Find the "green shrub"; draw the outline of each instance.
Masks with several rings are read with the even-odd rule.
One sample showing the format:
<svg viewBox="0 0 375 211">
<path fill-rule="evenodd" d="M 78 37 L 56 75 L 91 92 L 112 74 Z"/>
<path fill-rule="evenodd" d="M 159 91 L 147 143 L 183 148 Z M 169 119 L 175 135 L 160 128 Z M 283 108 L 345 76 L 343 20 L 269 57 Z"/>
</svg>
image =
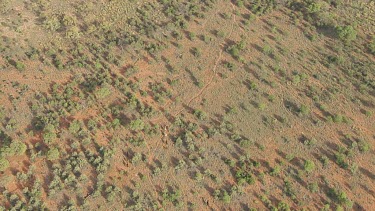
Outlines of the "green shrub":
<svg viewBox="0 0 375 211">
<path fill-rule="evenodd" d="M 317 182 L 313 182 L 313 183 L 308 184 L 308 190 L 313 193 L 314 193 L 318 192 L 319 188 L 319 186 Z"/>
<path fill-rule="evenodd" d="M 360 140 L 358 143 L 358 148 L 360 151 L 361 152 L 366 152 L 370 150 L 370 145 L 367 141 L 363 140 Z"/>
<path fill-rule="evenodd" d="M 332 118 L 333 122 L 337 123 L 341 123 L 346 121 L 346 119 L 343 115 L 337 114 L 335 114 Z"/>
<path fill-rule="evenodd" d="M 246 148 L 252 145 L 253 143 L 254 142 L 248 139 L 242 139 L 239 141 L 239 145 L 242 147 Z"/>
<path fill-rule="evenodd" d="M 78 120 L 74 120 L 71 124 L 70 122 L 69 128 L 69 132 L 73 134 L 73 135 L 77 135 L 80 129 L 81 129 L 81 125 L 79 121 Z"/>
<path fill-rule="evenodd" d="M 272 176 L 276 176 L 280 175 L 281 169 L 279 165 L 277 165 L 273 168 L 272 169 L 270 172 L 271 177 Z"/>
<path fill-rule="evenodd" d="M 202 54 L 201 50 L 195 47 L 193 49 L 192 47 L 192 52 L 194 56 L 198 58 L 198 56 L 199 58 Z"/>
<path fill-rule="evenodd" d="M 0 157 L 0 171 L 2 171 L 6 170 L 9 166 L 9 161 L 5 158 Z"/>
<path fill-rule="evenodd" d="M 170 191 L 168 189 L 164 189 L 162 193 L 163 200 L 172 202 L 173 203 L 177 203 L 181 196 L 181 192 L 180 190 Z"/>
<path fill-rule="evenodd" d="M 244 7 L 244 3 L 243 0 L 236 0 L 236 5 L 239 7 Z"/>
<path fill-rule="evenodd" d="M 231 197 L 228 193 L 228 192 L 224 190 L 223 193 L 223 194 L 221 198 L 221 199 L 225 204 L 229 204 L 231 201 Z"/>
<path fill-rule="evenodd" d="M 54 16 L 50 17 L 46 17 L 46 18 L 43 23 L 44 27 L 47 29 L 52 30 L 50 31 L 55 31 L 59 29 L 61 27 L 61 23 L 58 17 L 57 16 Z"/>
<path fill-rule="evenodd" d="M 284 211 L 290 211 L 291 210 L 289 205 L 285 202 L 281 201 L 282 202 L 279 202 L 277 209 L 277 210 Z"/>
<path fill-rule="evenodd" d="M 131 130 L 140 131 L 144 129 L 145 125 L 145 123 L 140 119 L 136 119 L 138 120 L 134 120 L 130 122 L 130 128 Z"/>
<path fill-rule="evenodd" d="M 116 118 L 112 121 L 111 126 L 111 127 L 115 129 L 119 127 L 121 124 L 120 120 Z"/>
<path fill-rule="evenodd" d="M 334 200 L 341 205 L 346 205 L 350 207 L 350 206 L 352 203 L 347 196 L 347 194 L 343 191 L 335 188 L 331 188 L 328 192 L 328 196 L 332 198 Z"/>
<path fill-rule="evenodd" d="M 304 170 L 309 173 L 311 173 L 315 168 L 315 164 L 314 162 L 310 160 L 306 160 L 304 164 Z"/>
<path fill-rule="evenodd" d="M 56 148 L 52 148 L 48 150 L 47 155 L 47 159 L 50 160 L 55 160 L 59 158 L 60 157 L 60 153 L 58 149 Z"/>
<path fill-rule="evenodd" d="M 255 183 L 255 179 L 252 174 L 246 171 L 240 169 L 236 171 L 236 175 L 235 175 L 239 185 L 246 183 L 250 184 L 254 184 Z"/>
<path fill-rule="evenodd" d="M 369 44 L 369 49 L 371 54 L 375 55 L 375 35 L 372 39 L 372 40 Z"/>
<path fill-rule="evenodd" d="M 230 62 L 226 62 L 224 65 L 225 67 L 231 71 L 233 71 L 235 68 L 235 64 L 234 64 Z"/>
<path fill-rule="evenodd" d="M 321 12 L 323 4 L 322 6 L 322 2 L 311 2 L 306 8 L 307 12 L 312 14 Z"/>
<path fill-rule="evenodd" d="M 49 131 L 45 132 L 43 135 L 43 139 L 44 143 L 49 144 L 54 143 L 54 141 L 55 141 L 57 137 L 56 133 Z"/>
<path fill-rule="evenodd" d="M 235 58 L 239 58 L 240 51 L 236 46 L 235 44 L 234 46 L 231 46 L 230 49 L 229 47 L 227 51 Z"/>
<path fill-rule="evenodd" d="M 80 28 L 76 26 L 73 26 L 69 28 L 66 31 L 66 36 L 67 38 L 76 39 L 80 37 L 82 33 L 80 32 Z"/>
<path fill-rule="evenodd" d="M 336 30 L 337 34 L 340 39 L 341 40 L 346 43 L 349 43 L 355 40 L 357 36 L 357 32 L 356 31 L 352 26 L 348 25 L 349 26 L 340 26 L 336 28 Z"/>
<path fill-rule="evenodd" d="M 23 143 L 19 141 L 15 141 L 11 143 L 9 147 L 10 147 L 10 148 L 13 153 L 13 154 L 20 155 L 24 154 L 27 148 L 26 144 Z"/>
<path fill-rule="evenodd" d="M 263 15 L 269 13 L 275 9 L 278 5 L 278 1 L 272 0 L 255 0 L 250 2 L 252 2 L 252 3 L 249 9 L 251 10 L 251 12 L 257 15 Z"/>
<path fill-rule="evenodd" d="M 301 107 L 299 109 L 299 113 L 302 115 L 306 115 L 310 113 L 310 109 L 305 105 L 301 105 Z"/>
<path fill-rule="evenodd" d="M 195 111 L 194 109 L 194 114 L 197 118 L 201 120 L 205 120 L 207 118 L 207 114 L 203 111 L 196 109 Z"/>
<path fill-rule="evenodd" d="M 102 87 L 97 90 L 96 90 L 95 94 L 97 98 L 102 99 L 110 95 L 111 93 L 111 91 L 108 86 L 104 86 Z"/>
<path fill-rule="evenodd" d="M 219 191 L 221 190 L 215 190 L 213 194 L 215 199 L 218 199 L 222 201 L 226 204 L 229 204 L 231 201 L 231 195 L 229 195 L 229 193 L 225 190 Z"/>
<path fill-rule="evenodd" d="M 262 110 L 262 111 L 266 109 L 267 105 L 264 103 L 258 103 L 258 109 Z"/>
<path fill-rule="evenodd" d="M 15 64 L 15 67 L 18 68 L 16 69 L 21 71 L 25 69 L 25 64 L 24 64 L 21 62 L 17 61 Z"/>
<path fill-rule="evenodd" d="M 193 32 L 189 32 L 188 36 L 191 41 L 194 41 L 196 37 L 196 34 Z"/>
<path fill-rule="evenodd" d="M 292 161 L 295 157 L 295 155 L 293 154 L 287 154 L 285 157 L 285 158 L 288 162 Z"/>
<path fill-rule="evenodd" d="M 263 47 L 263 49 L 262 50 L 265 55 L 269 55 L 273 53 L 273 50 L 271 46 L 267 44 Z"/>
<path fill-rule="evenodd" d="M 343 153 L 339 152 L 335 154 L 336 162 L 339 166 L 345 169 L 347 169 L 349 165 L 346 161 L 346 155 Z"/>
<path fill-rule="evenodd" d="M 233 58 L 238 59 L 240 59 L 240 52 L 245 49 L 246 45 L 245 40 L 242 39 L 241 41 L 235 44 L 230 46 L 231 47 L 228 47 L 226 51 L 230 54 L 231 54 Z"/>
<path fill-rule="evenodd" d="M 20 155 L 24 154 L 27 148 L 27 146 L 23 143 L 19 141 L 14 141 L 9 144 L 10 145 L 5 145 L 1 147 L 0 154 L 2 156 L 7 156 Z"/>
</svg>

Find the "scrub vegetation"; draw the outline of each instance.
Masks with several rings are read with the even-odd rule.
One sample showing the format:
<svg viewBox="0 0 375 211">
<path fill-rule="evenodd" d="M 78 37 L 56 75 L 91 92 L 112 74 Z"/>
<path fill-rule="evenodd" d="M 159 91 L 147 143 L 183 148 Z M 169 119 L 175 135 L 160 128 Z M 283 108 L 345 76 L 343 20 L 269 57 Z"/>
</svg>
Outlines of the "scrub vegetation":
<svg viewBox="0 0 375 211">
<path fill-rule="evenodd" d="M 374 155 L 375 127 L 375 2 L 370 0 L 198 0 L 113 0 L 109 1 L 47 0 L 0 0 L 0 210 L 357 210 L 372 210 L 375 202 L 375 159 Z"/>
</svg>

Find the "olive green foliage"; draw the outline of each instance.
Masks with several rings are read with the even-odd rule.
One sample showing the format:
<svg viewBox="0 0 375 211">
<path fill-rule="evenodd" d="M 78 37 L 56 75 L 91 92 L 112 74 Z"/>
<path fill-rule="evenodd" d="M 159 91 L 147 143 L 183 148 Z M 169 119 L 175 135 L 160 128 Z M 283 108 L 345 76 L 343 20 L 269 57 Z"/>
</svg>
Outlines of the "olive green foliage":
<svg viewBox="0 0 375 211">
<path fill-rule="evenodd" d="M 45 28 L 52 31 L 57 31 L 59 28 L 60 30 L 61 24 L 58 16 L 54 15 L 56 16 L 49 17 L 45 17 L 45 19 L 43 23 Z"/>
<path fill-rule="evenodd" d="M 69 132 L 70 132 L 75 135 L 77 135 L 81 128 L 81 124 L 78 120 L 74 120 L 70 125 L 69 128 Z"/>
<path fill-rule="evenodd" d="M 339 152 L 335 153 L 335 155 L 336 163 L 341 167 L 345 169 L 346 169 L 350 166 L 349 165 L 347 161 L 347 154 L 343 151 L 340 150 Z"/>
<path fill-rule="evenodd" d="M 235 59 L 240 59 L 240 52 L 245 49 L 246 45 L 245 40 L 241 40 L 241 41 L 235 44 L 230 46 L 227 48 L 227 52 L 231 54 Z"/>
<path fill-rule="evenodd" d="M 27 149 L 27 145 L 22 142 L 18 141 L 13 141 L 8 145 L 4 145 L 0 150 L 0 156 L 8 156 L 19 155 L 23 155 Z"/>
<path fill-rule="evenodd" d="M 351 197 L 361 206 L 368 206 L 366 199 L 369 171 L 366 165 L 372 154 L 371 134 L 366 132 L 372 122 L 374 77 L 374 65 L 369 53 L 375 54 L 375 37 L 370 40 L 364 22 L 346 19 L 365 5 L 339 0 L 149 0 L 75 1 L 41 0 L 23 1 L 0 0 L 0 19 L 4 18 L 1 30 L 4 35 L 0 39 L 0 70 L 5 76 L 1 81 L 0 99 L 5 99 L 0 108 L 0 186 L 2 190 L 0 210 L 200 210 L 263 209 L 287 211 L 300 208 L 317 209 L 325 203 L 338 210 L 350 209 L 353 202 L 347 196 Z M 339 188 L 343 176 L 357 183 L 344 186 L 348 194 Z M 354 137 L 343 138 L 341 133 L 349 133 Z M 351 11 L 343 16 L 336 12 Z"/>
<path fill-rule="evenodd" d="M 370 42 L 369 45 L 370 54 L 371 52 L 374 56 L 375 54 L 375 35 Z"/>
<path fill-rule="evenodd" d="M 277 209 L 281 211 L 290 211 L 291 210 L 289 205 L 285 202 L 281 201 L 282 202 L 279 202 Z"/>
<path fill-rule="evenodd" d="M 57 138 L 57 136 L 54 126 L 50 124 L 46 126 L 43 132 L 43 140 L 46 144 L 50 144 L 55 142 Z"/>
<path fill-rule="evenodd" d="M 228 191 L 224 189 L 222 190 L 215 190 L 215 192 L 213 194 L 215 199 L 219 199 L 220 200 L 224 202 L 222 203 L 229 204 L 231 203 L 232 197 Z"/>
<path fill-rule="evenodd" d="M 253 0 L 255 1 L 251 1 L 251 2 L 249 5 L 250 9 L 253 13 L 257 15 L 261 15 L 266 14 L 271 12 L 275 9 L 276 9 L 278 5 L 278 1 L 276 0 Z"/>
<path fill-rule="evenodd" d="M 168 189 L 164 189 L 162 194 L 163 200 L 168 201 L 174 203 L 174 204 L 178 202 L 178 201 L 181 196 L 181 192 L 180 190 L 170 191 Z"/>
<path fill-rule="evenodd" d="M 21 71 L 25 69 L 25 64 L 21 62 L 17 61 L 15 64 L 15 67 L 19 70 Z"/>
<path fill-rule="evenodd" d="M 26 144 L 23 143 L 19 141 L 13 141 L 10 145 L 9 147 L 14 154 L 19 155 L 23 155 L 27 149 L 27 148 Z"/>
<path fill-rule="evenodd" d="M 368 152 L 370 150 L 371 146 L 366 140 L 360 140 L 358 143 L 358 148 L 360 151 L 361 152 Z"/>
<path fill-rule="evenodd" d="M 58 149 L 56 148 L 52 148 L 48 150 L 47 155 L 47 159 L 53 161 L 51 160 L 55 160 L 59 158 L 60 157 L 60 153 Z"/>
<path fill-rule="evenodd" d="M 351 200 L 347 197 L 347 194 L 343 191 L 339 189 L 335 188 L 331 188 L 328 192 L 328 196 L 329 196 L 334 200 L 340 205 L 346 205 L 349 209 L 353 205 Z"/>
<path fill-rule="evenodd" d="M 104 98 L 110 95 L 111 93 L 111 91 L 109 87 L 108 86 L 104 86 L 102 87 L 97 90 L 96 89 L 95 95 L 100 99 Z"/>
<path fill-rule="evenodd" d="M 255 183 L 255 179 L 253 175 L 250 173 L 246 171 L 239 169 L 236 173 L 236 179 L 237 179 L 239 184 L 245 184 L 243 183 L 253 184 Z"/>
<path fill-rule="evenodd" d="M 310 160 L 306 160 L 304 164 L 304 170 L 309 173 L 311 173 L 315 168 L 315 164 L 314 162 Z"/>
<path fill-rule="evenodd" d="M 302 115 L 306 115 L 310 113 L 310 109 L 305 105 L 301 105 L 299 109 L 299 113 Z"/>
<path fill-rule="evenodd" d="M 357 36 L 357 32 L 352 26 L 348 25 L 346 26 L 340 26 L 336 28 L 337 33 L 339 38 L 344 42 L 348 44 L 349 43 L 355 40 L 356 40 Z"/>
<path fill-rule="evenodd" d="M 140 119 L 136 119 L 138 120 L 131 121 L 129 125 L 131 127 L 129 128 L 136 131 L 140 131 L 144 129 L 145 125 L 145 123 Z"/>
<path fill-rule="evenodd" d="M 335 21 L 331 14 L 330 13 L 329 8 L 330 10 L 330 5 L 326 1 L 320 0 L 292 0 L 288 2 L 288 4 L 289 8 L 295 11 L 300 11 L 305 19 L 312 24 L 319 27 L 331 27 L 335 26 Z"/>
<path fill-rule="evenodd" d="M 9 162 L 6 158 L 0 157 L 0 171 L 4 171 L 5 170 L 9 167 L 10 163 Z"/>
</svg>

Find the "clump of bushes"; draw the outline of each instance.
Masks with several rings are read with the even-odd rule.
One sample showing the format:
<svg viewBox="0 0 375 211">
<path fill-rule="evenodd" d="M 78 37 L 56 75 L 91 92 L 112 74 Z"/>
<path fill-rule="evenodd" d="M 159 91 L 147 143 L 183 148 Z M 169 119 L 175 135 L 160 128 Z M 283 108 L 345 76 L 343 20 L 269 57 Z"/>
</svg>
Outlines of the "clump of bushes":
<svg viewBox="0 0 375 211">
<path fill-rule="evenodd" d="M 207 114 L 203 111 L 197 109 L 195 110 L 194 111 L 194 115 L 200 120 L 205 120 L 207 118 Z"/>
<path fill-rule="evenodd" d="M 349 165 L 347 161 L 347 158 L 349 154 L 350 156 L 350 151 L 349 151 L 344 148 L 339 148 L 338 152 L 334 154 L 335 160 L 336 158 L 336 163 L 342 168 L 346 169 L 350 166 Z"/>
<path fill-rule="evenodd" d="M 214 194 L 213 194 L 215 199 L 218 199 L 222 201 L 226 204 L 229 204 L 231 202 L 231 198 L 232 198 L 230 194 L 227 190 L 223 189 L 224 190 L 215 190 Z"/>
<path fill-rule="evenodd" d="M 13 141 L 7 146 L 3 146 L 0 150 L 0 155 L 3 156 L 7 156 L 20 155 L 24 154 L 27 148 L 27 146 L 23 143 L 19 141 Z"/>
<path fill-rule="evenodd" d="M 289 8 L 295 11 L 299 11 L 303 18 L 312 24 L 319 27 L 331 27 L 335 25 L 335 21 L 330 13 L 330 6 L 327 2 L 323 1 L 300 1 L 294 0 L 296 1 L 290 1 L 288 4 Z"/>
<path fill-rule="evenodd" d="M 278 1 L 274 0 L 256 0 L 255 2 L 254 0 L 250 6 L 250 9 L 253 13 L 257 15 L 261 15 L 269 13 L 275 9 L 278 5 Z"/>
<path fill-rule="evenodd" d="M 170 191 L 168 189 L 164 189 L 162 193 L 163 201 L 164 204 L 167 201 L 174 203 L 172 204 L 176 204 L 178 203 L 181 196 L 181 191 L 177 189 L 178 190 Z"/>
<path fill-rule="evenodd" d="M 345 43 L 348 44 L 356 39 L 357 35 L 357 33 L 355 29 L 352 26 L 348 25 L 346 26 L 340 26 L 336 28 L 336 31 L 339 38 L 341 40 Z"/>
<path fill-rule="evenodd" d="M 245 49 L 246 45 L 245 41 L 243 38 L 240 42 L 230 46 L 230 47 L 227 48 L 227 52 L 232 55 L 235 59 L 241 60 L 240 53 L 241 51 Z"/>
<path fill-rule="evenodd" d="M 370 145 L 367 141 L 363 140 L 360 140 L 358 143 L 358 148 L 360 152 L 364 153 L 370 150 Z"/>
<path fill-rule="evenodd" d="M 18 68 L 16 69 L 21 71 L 25 69 L 25 64 L 19 61 L 18 60 L 15 64 L 15 67 Z"/>
<path fill-rule="evenodd" d="M 309 107 L 305 105 L 301 105 L 299 109 L 299 113 L 301 116 L 305 116 L 309 114 L 310 112 L 310 111 Z"/>
<path fill-rule="evenodd" d="M 137 119 L 132 121 L 131 120 L 129 127 L 130 125 L 130 129 L 136 131 L 140 131 L 144 129 L 145 128 L 145 124 L 141 119 Z"/>
<path fill-rule="evenodd" d="M 350 121 L 351 120 L 346 117 L 340 114 L 336 114 L 332 116 L 328 116 L 327 119 L 328 122 L 341 123 L 349 123 Z"/>
<path fill-rule="evenodd" d="M 343 191 L 335 188 L 331 188 L 328 192 L 328 196 L 332 198 L 334 200 L 340 205 L 346 205 L 348 208 L 352 207 L 353 203 L 347 196 L 347 194 Z"/>
</svg>

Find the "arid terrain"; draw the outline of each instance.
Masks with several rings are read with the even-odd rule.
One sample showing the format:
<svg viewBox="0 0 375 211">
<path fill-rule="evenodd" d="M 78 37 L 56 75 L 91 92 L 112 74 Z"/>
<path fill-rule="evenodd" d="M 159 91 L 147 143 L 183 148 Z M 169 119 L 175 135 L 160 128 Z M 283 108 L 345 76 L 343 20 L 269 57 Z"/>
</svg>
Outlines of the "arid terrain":
<svg viewBox="0 0 375 211">
<path fill-rule="evenodd" d="M 0 0 L 0 210 L 238 210 L 375 210 L 375 1 L 370 0 L 77 0 Z"/>
</svg>

